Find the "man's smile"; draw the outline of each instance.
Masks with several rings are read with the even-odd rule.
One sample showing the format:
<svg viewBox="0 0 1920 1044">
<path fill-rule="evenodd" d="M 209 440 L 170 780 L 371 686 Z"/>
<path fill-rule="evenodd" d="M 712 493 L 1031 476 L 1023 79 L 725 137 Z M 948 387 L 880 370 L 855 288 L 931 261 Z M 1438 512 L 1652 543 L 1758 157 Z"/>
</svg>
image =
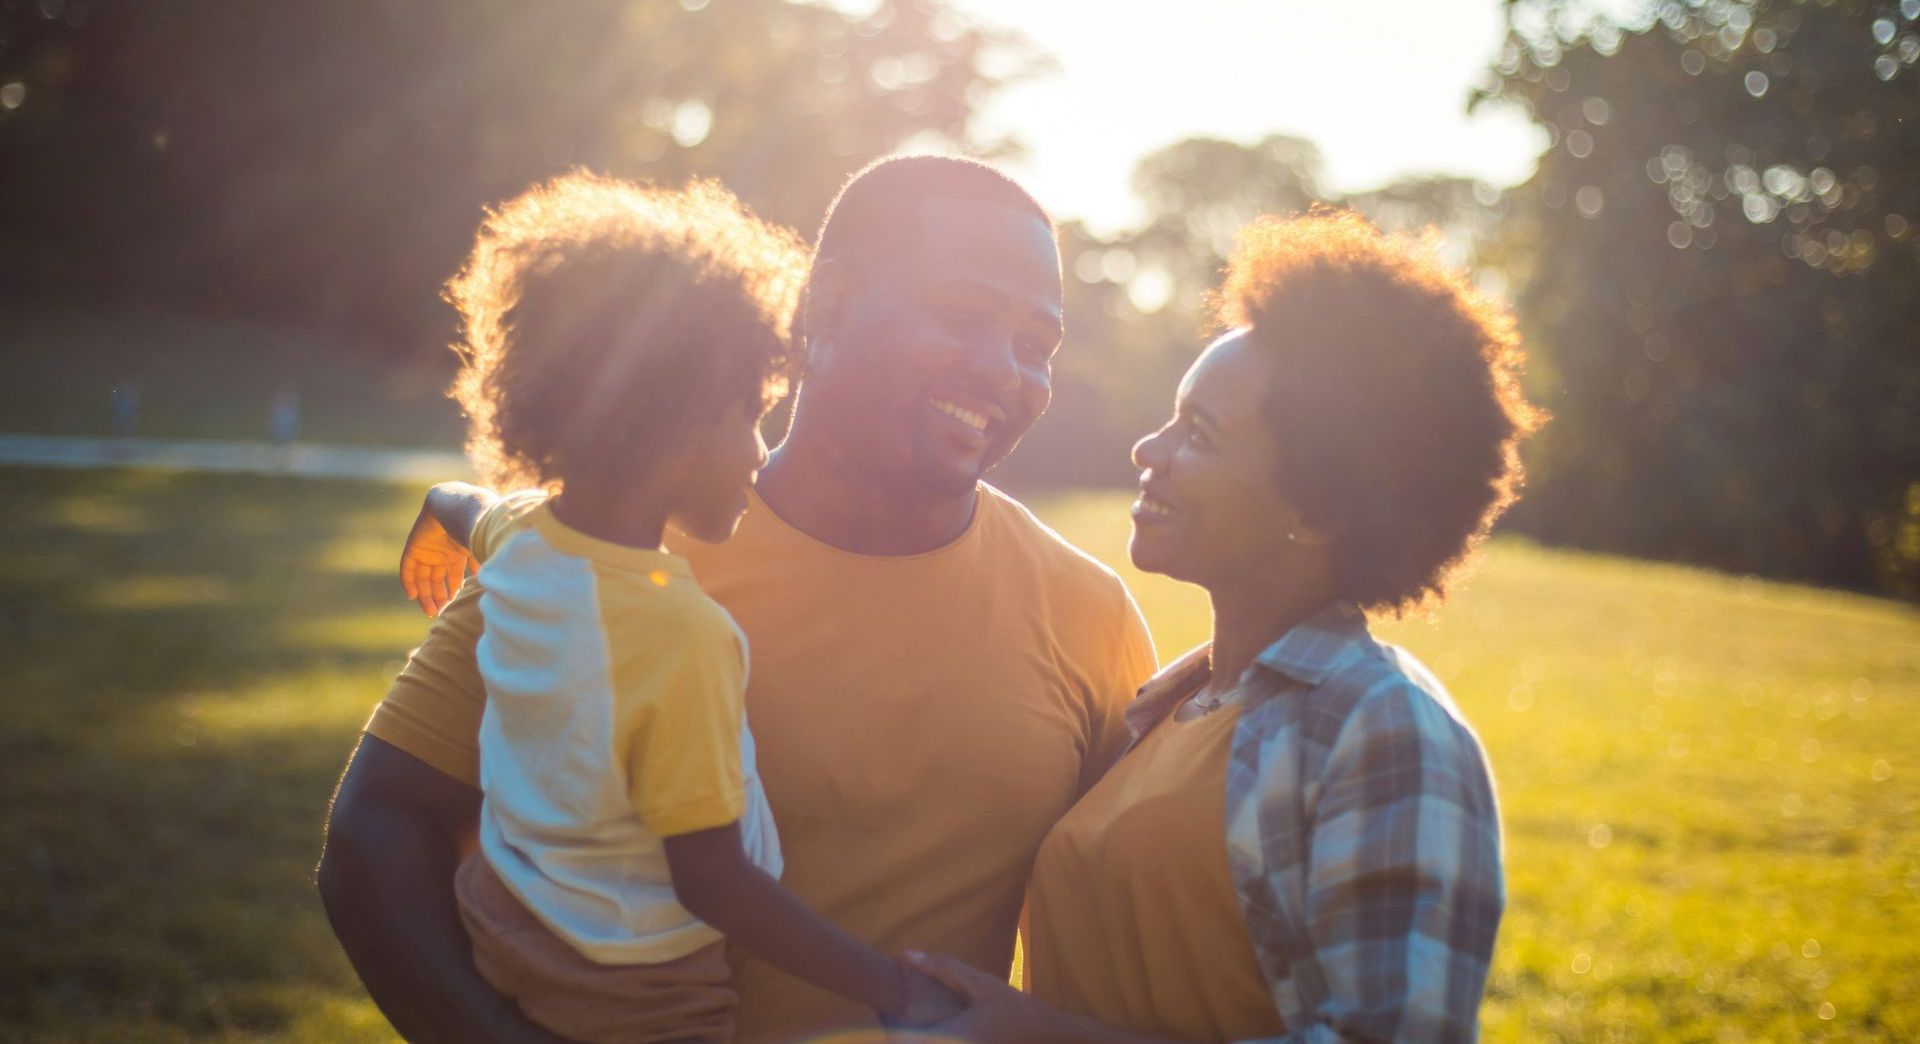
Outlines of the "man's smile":
<svg viewBox="0 0 1920 1044">
<path fill-rule="evenodd" d="M 991 432 L 1004 426 L 1007 420 L 1005 411 L 996 405 L 969 398 L 941 395 L 928 398 L 929 409 L 943 419 L 939 423 L 941 428 L 968 442 L 984 443 Z"/>
</svg>

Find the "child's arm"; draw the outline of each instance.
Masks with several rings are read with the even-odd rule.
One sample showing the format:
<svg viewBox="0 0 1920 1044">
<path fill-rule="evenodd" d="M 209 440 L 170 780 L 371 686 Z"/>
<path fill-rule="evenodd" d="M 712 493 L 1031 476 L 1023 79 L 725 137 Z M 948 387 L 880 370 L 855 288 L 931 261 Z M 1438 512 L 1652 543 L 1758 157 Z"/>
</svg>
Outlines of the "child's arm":
<svg viewBox="0 0 1920 1044">
<path fill-rule="evenodd" d="M 478 572 L 479 562 L 468 548 L 475 522 L 500 498 L 490 490 L 467 483 L 451 482 L 432 486 L 406 539 L 400 566 L 400 578 L 407 597 L 417 601 L 429 616 L 435 616 L 454 596 L 469 571 Z"/>
<path fill-rule="evenodd" d="M 870 1006 L 888 1020 L 920 1026 L 958 1013 L 963 1007 L 957 996 L 934 980 L 908 968 L 844 932 L 807 907 L 746 856 L 737 824 L 663 838 L 676 897 L 691 913 L 779 969 L 822 988 Z"/>
</svg>

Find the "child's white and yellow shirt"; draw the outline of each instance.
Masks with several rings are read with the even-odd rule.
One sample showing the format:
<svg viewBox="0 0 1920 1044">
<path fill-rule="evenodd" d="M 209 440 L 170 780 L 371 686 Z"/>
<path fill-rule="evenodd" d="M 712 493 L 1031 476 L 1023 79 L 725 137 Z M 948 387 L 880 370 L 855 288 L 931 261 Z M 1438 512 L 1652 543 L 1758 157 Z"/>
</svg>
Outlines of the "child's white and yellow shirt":
<svg viewBox="0 0 1920 1044">
<path fill-rule="evenodd" d="M 721 938 L 676 901 L 662 838 L 739 823 L 748 858 L 777 877 L 783 867 L 776 830 L 758 774 L 743 705 L 749 659 L 746 639 L 727 612 L 700 589 L 685 558 L 665 551 L 636 549 L 592 538 L 559 522 L 539 492 L 504 497 L 477 521 L 469 545 L 483 564 L 479 577 L 484 628 L 476 653 L 488 698 L 479 733 L 482 851 L 504 882 L 546 925 L 589 958 L 603 963 L 658 963 L 686 955 Z"/>
</svg>

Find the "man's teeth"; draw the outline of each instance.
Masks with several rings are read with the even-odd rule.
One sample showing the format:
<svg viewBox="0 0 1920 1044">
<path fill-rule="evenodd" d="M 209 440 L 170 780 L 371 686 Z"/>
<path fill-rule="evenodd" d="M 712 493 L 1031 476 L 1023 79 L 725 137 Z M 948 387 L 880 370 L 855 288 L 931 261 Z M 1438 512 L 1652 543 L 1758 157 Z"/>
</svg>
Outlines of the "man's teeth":
<svg viewBox="0 0 1920 1044">
<path fill-rule="evenodd" d="M 942 400 L 934 400 L 932 404 L 939 411 L 979 431 L 984 431 L 989 423 L 985 415 L 964 408 L 953 403 Z"/>
<path fill-rule="evenodd" d="M 1141 514 L 1159 517 L 1167 517 L 1173 512 L 1170 506 L 1147 495 L 1143 494 L 1137 503 Z"/>
</svg>

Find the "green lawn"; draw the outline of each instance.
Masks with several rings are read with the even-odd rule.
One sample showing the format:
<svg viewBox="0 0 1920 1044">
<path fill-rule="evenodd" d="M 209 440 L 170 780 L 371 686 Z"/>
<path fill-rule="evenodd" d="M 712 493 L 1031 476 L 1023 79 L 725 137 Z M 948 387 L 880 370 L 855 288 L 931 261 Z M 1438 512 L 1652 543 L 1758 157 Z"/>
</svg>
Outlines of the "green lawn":
<svg viewBox="0 0 1920 1044">
<path fill-rule="evenodd" d="M 310 881 L 327 794 L 355 732 L 424 623 L 390 575 L 415 491 L 379 485 L 252 478 L 0 470 L 11 508 L 0 519 L 0 803 L 0 1039 L 129 1041 L 195 1038 L 386 1039 L 386 1029 L 332 943 Z M 1486 1013 L 1489 1039 L 1914 1039 L 1920 1035 L 1920 714 L 1920 612 L 1883 601 L 1505 543 L 1440 617 L 1384 627 L 1446 678 L 1488 745 L 1504 798 L 1511 900 Z M 1124 497 L 1102 494 L 1040 500 L 1042 515 L 1103 559 L 1124 562 Z M 1204 636 L 1204 602 L 1192 589 L 1128 572 L 1166 655 Z"/>
</svg>

